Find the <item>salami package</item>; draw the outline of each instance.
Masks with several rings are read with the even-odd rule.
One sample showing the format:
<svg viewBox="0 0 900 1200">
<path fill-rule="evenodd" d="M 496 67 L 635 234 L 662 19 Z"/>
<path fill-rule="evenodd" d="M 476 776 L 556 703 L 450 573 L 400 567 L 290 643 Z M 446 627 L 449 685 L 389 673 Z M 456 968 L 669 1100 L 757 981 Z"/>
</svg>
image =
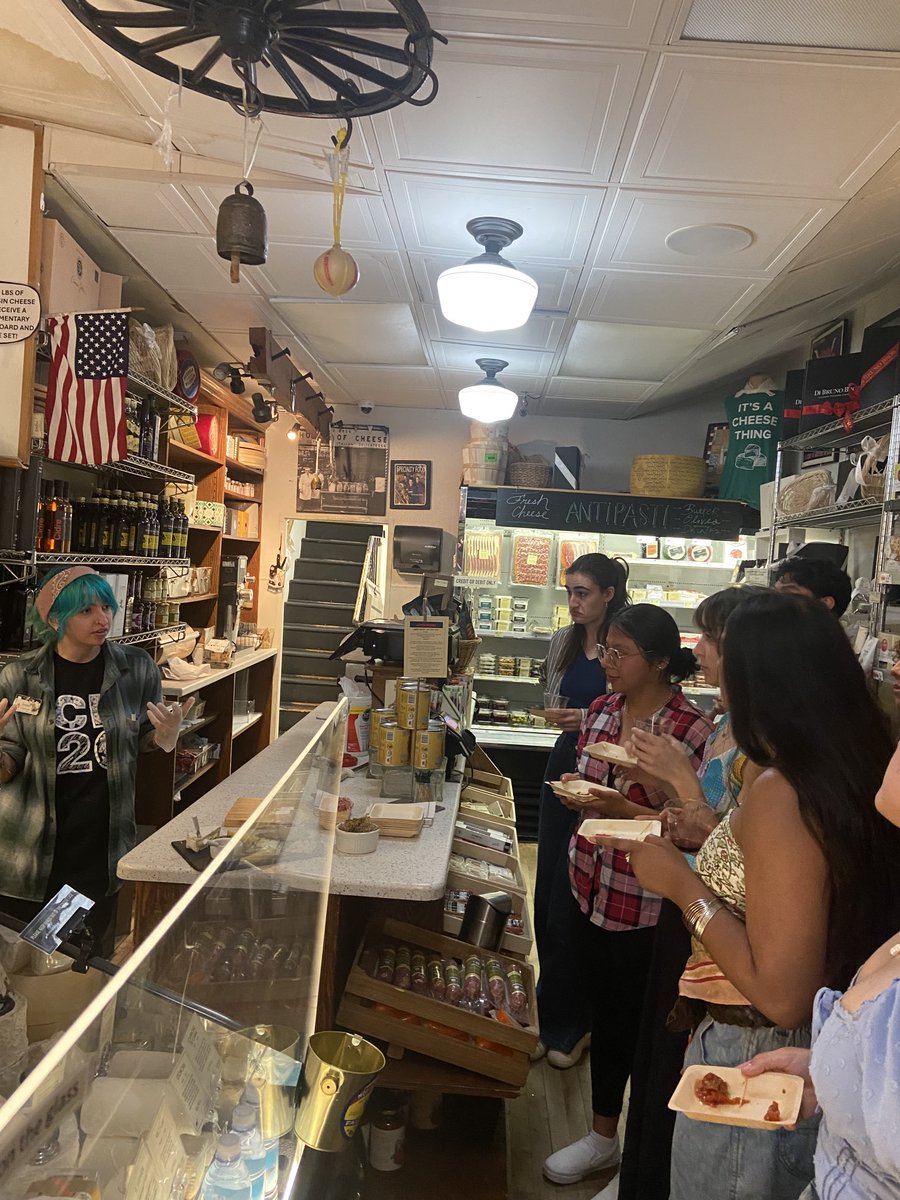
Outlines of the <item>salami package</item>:
<svg viewBox="0 0 900 1200">
<path fill-rule="evenodd" d="M 547 587 L 550 582 L 552 550 L 552 538 L 547 535 L 519 534 L 514 537 L 511 573 L 511 583 Z"/>
<path fill-rule="evenodd" d="M 578 557 L 586 554 L 598 552 L 599 545 L 597 539 L 559 539 L 559 562 L 558 585 L 564 588 L 566 571 Z"/>
<path fill-rule="evenodd" d="M 467 531 L 464 537 L 464 559 L 463 574 L 468 577 L 495 581 L 500 579 L 501 567 L 502 534 L 498 532 L 480 531 Z"/>
</svg>

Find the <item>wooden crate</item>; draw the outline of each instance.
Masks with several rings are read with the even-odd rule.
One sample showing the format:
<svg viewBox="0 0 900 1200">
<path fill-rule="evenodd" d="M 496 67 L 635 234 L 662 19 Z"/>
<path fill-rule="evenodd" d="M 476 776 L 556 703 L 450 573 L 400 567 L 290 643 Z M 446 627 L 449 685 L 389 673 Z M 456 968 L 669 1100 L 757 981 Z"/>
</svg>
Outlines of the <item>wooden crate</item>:
<svg viewBox="0 0 900 1200">
<path fill-rule="evenodd" d="M 514 1027 L 370 977 L 361 967 L 361 956 L 366 947 L 376 948 L 387 939 L 448 958 L 464 959 L 474 948 L 447 936 L 389 919 L 371 921 L 350 972 L 338 1013 L 338 1023 L 352 1030 L 361 1032 L 473 1072 L 519 1086 L 525 1084 L 530 1064 L 529 1056 L 538 1040 L 534 973 L 529 965 L 500 954 L 492 955 L 521 972 L 528 995 L 529 1028 Z"/>
<path fill-rule="evenodd" d="M 461 792 L 459 816 L 479 816 L 498 824 L 515 829 L 516 823 L 516 810 L 513 801 L 505 797 L 471 788 L 466 788 Z M 471 801 L 499 806 L 500 812 L 496 814 L 486 814 L 470 808 Z"/>
<path fill-rule="evenodd" d="M 474 850 L 488 850 L 491 854 L 500 856 L 499 860 L 493 857 L 488 861 L 501 861 L 501 865 L 505 865 L 505 858 L 510 857 L 519 860 L 520 856 L 517 836 L 515 827 L 500 819 L 475 813 L 464 814 L 460 812 L 457 819 L 464 819 L 467 824 L 473 827 L 496 832 L 500 834 L 511 842 L 511 850 L 505 853 L 488 847 L 484 847 L 454 835 L 454 851 L 459 852 L 457 846 L 469 846 Z"/>
<path fill-rule="evenodd" d="M 455 840 L 452 844 L 452 852 L 466 857 L 483 861 L 507 868 L 512 871 L 514 877 L 513 882 L 505 881 L 483 880 L 476 876 L 472 876 L 456 870 L 451 865 L 448 873 L 447 886 L 462 887 L 471 890 L 470 884 L 477 882 L 486 884 L 489 890 L 501 890 L 525 896 L 528 892 L 528 887 L 518 858 L 485 848 Z"/>
<path fill-rule="evenodd" d="M 521 934 L 505 932 L 501 942 L 500 950 L 517 957 L 528 957 L 532 951 L 534 938 L 532 923 L 525 895 L 504 888 L 500 885 L 486 881 L 467 878 L 464 884 L 456 883 L 461 877 L 454 873 L 452 886 L 448 883 L 448 890 L 465 890 L 471 893 L 482 894 L 489 892 L 508 890 L 512 903 L 512 912 L 523 917 L 524 928 Z M 463 920 L 462 915 L 452 914 L 445 911 L 443 915 L 443 931 L 455 937 L 460 932 Z"/>
</svg>

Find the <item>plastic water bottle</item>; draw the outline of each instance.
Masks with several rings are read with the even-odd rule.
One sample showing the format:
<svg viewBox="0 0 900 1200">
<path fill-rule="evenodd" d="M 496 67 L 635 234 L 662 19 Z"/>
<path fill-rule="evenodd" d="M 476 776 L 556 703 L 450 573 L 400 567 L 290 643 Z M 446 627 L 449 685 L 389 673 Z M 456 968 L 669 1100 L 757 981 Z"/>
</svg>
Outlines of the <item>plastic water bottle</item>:
<svg viewBox="0 0 900 1200">
<path fill-rule="evenodd" d="M 237 1133 L 226 1133 L 220 1137 L 214 1158 L 206 1174 L 200 1194 L 200 1200 L 252 1200 L 251 1176 L 242 1157 L 241 1139 Z"/>
<path fill-rule="evenodd" d="M 250 1176 L 252 1191 L 252 1200 L 264 1200 L 265 1188 L 266 1152 L 257 1123 L 258 1110 L 248 1104 L 242 1103 L 235 1107 L 231 1120 L 231 1130 L 240 1137 L 242 1158 Z"/>
<path fill-rule="evenodd" d="M 254 1085 L 247 1083 L 240 1103 L 249 1107 L 256 1113 L 256 1125 L 259 1130 L 264 1150 L 265 1166 L 265 1175 L 264 1194 L 265 1200 L 274 1200 L 278 1195 L 279 1153 L 279 1137 L 267 1137 L 263 1134 L 261 1123 L 259 1119 L 260 1109 L 260 1102 L 258 1090 Z"/>
</svg>

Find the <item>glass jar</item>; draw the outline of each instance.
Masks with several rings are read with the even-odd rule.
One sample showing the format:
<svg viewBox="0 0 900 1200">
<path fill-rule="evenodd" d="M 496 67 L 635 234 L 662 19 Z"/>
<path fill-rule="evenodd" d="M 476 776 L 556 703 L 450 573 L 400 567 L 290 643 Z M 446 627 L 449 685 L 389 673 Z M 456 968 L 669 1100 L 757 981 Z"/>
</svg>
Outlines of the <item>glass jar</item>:
<svg viewBox="0 0 900 1200">
<path fill-rule="evenodd" d="M 406 1130 L 406 1107 L 404 1094 L 396 1091 L 384 1091 L 370 1121 L 368 1152 L 370 1166 L 374 1169 L 386 1173 L 398 1170 L 403 1166 Z"/>
</svg>

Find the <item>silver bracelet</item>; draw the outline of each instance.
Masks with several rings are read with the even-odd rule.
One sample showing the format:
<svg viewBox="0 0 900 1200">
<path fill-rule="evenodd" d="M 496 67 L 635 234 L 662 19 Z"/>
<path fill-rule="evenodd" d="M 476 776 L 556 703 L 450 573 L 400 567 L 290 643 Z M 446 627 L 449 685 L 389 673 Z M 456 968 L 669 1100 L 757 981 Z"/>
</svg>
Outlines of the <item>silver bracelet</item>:
<svg viewBox="0 0 900 1200">
<path fill-rule="evenodd" d="M 722 901 L 717 899 L 709 900 L 702 898 L 692 902 L 683 912 L 683 921 L 688 931 L 697 941 L 701 941 L 706 928 L 715 915 L 725 907 Z"/>
</svg>

